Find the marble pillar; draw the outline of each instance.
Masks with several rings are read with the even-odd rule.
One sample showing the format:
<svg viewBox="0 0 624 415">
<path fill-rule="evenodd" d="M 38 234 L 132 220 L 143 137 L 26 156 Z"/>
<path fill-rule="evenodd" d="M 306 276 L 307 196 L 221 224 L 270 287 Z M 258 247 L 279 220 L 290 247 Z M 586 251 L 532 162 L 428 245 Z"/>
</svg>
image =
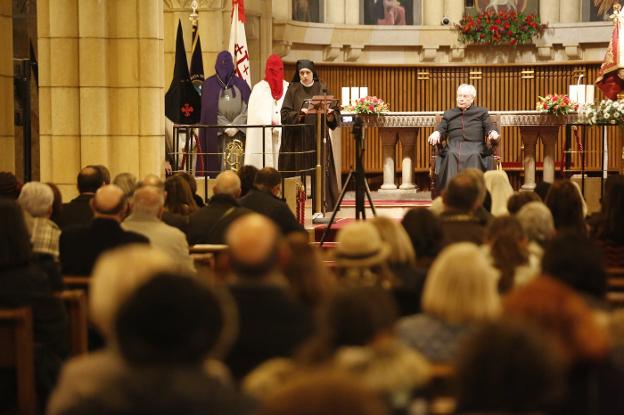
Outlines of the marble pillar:
<svg viewBox="0 0 624 415">
<path fill-rule="evenodd" d="M 444 8 L 445 2 L 442 0 L 423 0 L 423 25 L 439 26 L 443 16 L 444 16 Z"/>
<path fill-rule="evenodd" d="M 560 14 L 560 0 L 549 0 L 547 1 L 541 1 L 539 4 L 539 14 L 542 22 L 550 24 L 559 22 Z M 566 8 L 568 4 L 568 0 L 564 0 Z"/>
<path fill-rule="evenodd" d="M 451 24 L 459 23 L 464 13 L 464 0 L 445 0 L 444 12 L 444 16 L 449 17 Z"/>
<path fill-rule="evenodd" d="M 332 24 L 345 24 L 345 0 L 339 1 L 333 0 L 335 1 L 324 1 L 324 22 Z M 351 13 L 351 11 L 348 12 Z"/>
<path fill-rule="evenodd" d="M 561 7 L 559 17 L 559 21 L 562 23 L 576 23 L 581 21 L 581 0 L 565 0 L 565 7 Z M 563 5 L 563 3 L 560 4 Z"/>
<path fill-rule="evenodd" d="M 13 43 L 12 4 L 12 0 L 0 0 L 0 45 L 3 45 L 0 49 L 0 161 L 0 171 L 7 171 L 16 172 L 15 158 L 14 119 L 13 116 L 14 111 L 13 88 Z"/>
<path fill-rule="evenodd" d="M 162 3 L 149 0 L 133 0 L 109 2 L 94 0 L 38 0 L 38 19 L 40 88 L 41 172 L 41 180 L 57 182 L 65 199 L 74 196 L 76 175 L 81 167 L 88 164 L 102 164 L 108 166 L 113 176 L 122 172 L 129 172 L 141 178 L 149 173 L 162 174 L 164 158 L 163 17 Z"/>
<path fill-rule="evenodd" d="M 290 20 L 292 17 L 292 0 L 272 0 L 272 10 L 273 10 L 272 14 L 274 19 L 281 21 Z"/>
<path fill-rule="evenodd" d="M 361 2 L 358 0 L 345 0 L 345 24 L 355 25 L 360 24 L 360 8 Z"/>
</svg>

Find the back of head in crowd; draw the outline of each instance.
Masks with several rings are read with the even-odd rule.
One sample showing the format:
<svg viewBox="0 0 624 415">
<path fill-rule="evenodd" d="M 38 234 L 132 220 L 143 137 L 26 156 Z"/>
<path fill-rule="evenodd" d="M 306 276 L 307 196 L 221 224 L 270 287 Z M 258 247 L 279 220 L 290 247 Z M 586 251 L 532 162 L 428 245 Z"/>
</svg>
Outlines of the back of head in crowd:
<svg viewBox="0 0 624 415">
<path fill-rule="evenodd" d="M 230 170 L 226 170 L 217 175 L 213 189 L 214 195 L 226 195 L 231 197 L 235 199 L 239 198 L 241 193 L 241 181 L 238 175 L 234 172 Z"/>
<path fill-rule="evenodd" d="M 0 172 L 0 197 L 5 197 L 11 199 L 17 199 L 20 192 L 21 185 L 17 178 L 13 173 L 9 172 Z"/>
<path fill-rule="evenodd" d="M 96 191 L 95 195 L 90 202 L 95 218 L 103 218 L 114 219 L 121 222 L 127 213 L 128 203 L 127 198 L 122 189 L 115 185 L 104 185 Z"/>
<path fill-rule="evenodd" d="M 512 320 L 502 322 L 490 323 L 478 329 L 461 344 L 458 355 L 456 380 L 457 388 L 457 413 L 480 413 L 515 414 L 544 413 L 563 396 L 563 369 L 550 339 L 532 327 Z"/>
<path fill-rule="evenodd" d="M 257 189 L 275 194 L 277 188 L 278 190 L 281 183 L 281 176 L 279 172 L 275 169 L 271 167 L 265 167 L 257 171 L 254 182 L 254 185 Z"/>
<path fill-rule="evenodd" d="M 433 260 L 438 254 L 442 247 L 443 231 L 438 217 L 428 209 L 424 208 L 415 208 L 409 210 L 402 219 L 402 224 L 411 240 L 416 256 L 418 263 L 422 265 L 424 261 L 429 262 Z"/>
<path fill-rule="evenodd" d="M 513 288 L 516 282 L 514 279 L 516 267 L 527 264 L 529 259 L 528 240 L 520 223 L 514 216 L 508 215 L 495 217 L 488 226 L 486 239 L 494 265 L 501 273 L 498 285 L 500 293 L 506 292 Z"/>
<path fill-rule="evenodd" d="M 271 220 L 262 215 L 254 213 L 248 213 L 237 219 L 229 226 L 226 236 L 226 242 L 229 247 L 228 253 L 231 269 L 240 279 L 252 279 L 259 280 L 272 274 L 279 267 L 280 259 L 280 234 L 278 229 Z"/>
<path fill-rule="evenodd" d="M 554 222 L 550 209 L 542 202 L 536 201 L 534 202 L 530 202 L 523 206 L 518 212 L 516 216 L 529 240 L 537 243 L 543 248 L 555 233 Z"/>
<path fill-rule="evenodd" d="M 569 231 L 560 233 L 553 238 L 546 247 L 542 260 L 542 272 L 566 284 L 578 292 L 601 299 L 605 296 L 607 288 L 607 277 L 601 251 L 588 237 L 578 233 Z"/>
<path fill-rule="evenodd" d="M 553 216 L 555 228 L 559 231 L 566 229 L 586 234 L 587 230 L 584 218 L 584 202 L 580 193 L 572 181 L 568 180 L 559 180 L 552 184 L 545 201 Z"/>
<path fill-rule="evenodd" d="M 442 197 L 445 205 L 445 209 L 458 213 L 463 213 L 467 214 L 472 213 L 479 203 L 480 189 L 475 179 L 471 176 L 460 173 L 451 179 L 443 193 Z"/>
<path fill-rule="evenodd" d="M 121 173 L 114 177 L 112 183 L 118 186 L 123 190 L 124 194 L 128 197 L 132 196 L 137 186 L 137 178 L 131 173 L 125 172 L 127 173 Z"/>
<path fill-rule="evenodd" d="M 525 205 L 531 202 L 537 201 L 541 201 L 539 195 L 534 192 L 528 192 L 522 191 L 513 193 L 509 198 L 507 202 L 507 209 L 509 213 L 514 215 Z"/>
<path fill-rule="evenodd" d="M 115 329 L 121 354 L 132 365 L 141 366 L 196 365 L 208 356 L 218 341 L 222 331 L 224 317 L 220 302 L 214 293 L 206 286 L 194 279 L 171 274 L 161 274 L 153 278 L 137 289 L 120 308 L 115 323 Z"/>
<path fill-rule="evenodd" d="M 99 188 L 105 184 L 105 179 L 102 174 L 101 170 L 94 166 L 87 166 L 81 169 L 77 177 L 77 185 L 79 193 L 95 193 Z"/>
<path fill-rule="evenodd" d="M 315 373 L 307 373 L 291 381 L 268 396 L 260 408 L 256 415 L 327 415 L 331 414 L 356 415 L 386 415 L 387 411 L 380 398 L 367 388 L 361 384 L 357 377 L 340 372 L 321 372 Z"/>
<path fill-rule="evenodd" d="M 425 284 L 422 301 L 422 307 L 424 312 L 448 322 L 455 323 L 468 323 L 486 321 L 497 317 L 500 310 L 500 299 L 497 289 L 497 285 L 499 277 L 498 273 L 489 263 L 480 249 L 472 243 L 463 242 L 450 245 L 441 252 L 431 266 Z"/>
<path fill-rule="evenodd" d="M 238 171 L 237 173 L 239 177 L 241 184 L 241 197 L 245 195 L 253 188 L 256 174 L 258 172 L 258 168 L 253 165 L 243 165 Z"/>
<path fill-rule="evenodd" d="M 31 257 L 32 251 L 29 234 L 24 221 L 24 217 L 21 209 L 15 200 L 0 197 L 0 268 L 6 268 L 25 265 Z"/>
<path fill-rule="evenodd" d="M 54 200 L 54 194 L 51 188 L 46 184 L 38 182 L 29 182 L 23 186 L 18 199 L 18 204 L 33 217 L 48 217 L 51 213 Z"/>
</svg>

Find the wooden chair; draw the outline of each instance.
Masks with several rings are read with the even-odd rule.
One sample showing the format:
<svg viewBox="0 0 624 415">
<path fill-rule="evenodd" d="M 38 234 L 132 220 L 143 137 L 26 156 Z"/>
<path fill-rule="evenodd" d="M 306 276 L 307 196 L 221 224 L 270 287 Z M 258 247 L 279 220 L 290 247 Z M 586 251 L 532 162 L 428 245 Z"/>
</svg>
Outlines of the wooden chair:
<svg viewBox="0 0 624 415">
<path fill-rule="evenodd" d="M 66 307 L 68 318 L 68 343 L 70 347 L 70 356 L 76 356 L 88 352 L 88 329 L 87 306 L 87 298 L 85 290 L 64 290 L 53 294 L 57 297 L 62 300 Z"/>
<path fill-rule="evenodd" d="M 36 398 L 34 366 L 34 348 L 32 313 L 30 307 L 11 309 L 0 309 L 0 367 L 15 368 L 17 381 L 17 404 L 19 413 L 23 415 L 30 415 L 35 413 L 36 405 Z"/>
<path fill-rule="evenodd" d="M 63 275 L 63 282 L 66 288 L 71 290 L 72 289 L 79 289 L 83 290 L 88 294 L 89 289 L 91 280 L 89 276 L 67 275 Z"/>
<path fill-rule="evenodd" d="M 228 251 L 228 246 L 223 244 L 197 244 L 189 247 L 190 256 L 192 257 L 199 277 L 206 280 L 210 283 L 217 283 L 224 279 L 227 273 L 227 267 L 224 254 Z"/>
<path fill-rule="evenodd" d="M 430 162 L 429 170 L 432 199 L 440 195 L 439 194 L 437 182 L 437 174 L 438 162 L 442 159 L 440 155 L 444 148 L 445 140 L 433 146 Z M 489 163 L 488 170 L 501 169 L 501 161 L 499 145 L 501 141 L 500 137 L 495 143 L 489 144 L 486 137 L 483 138 L 486 140 L 486 145 L 491 148 L 492 155 L 489 158 Z M 499 115 L 490 115 L 490 122 L 498 131 L 499 119 Z M 436 125 L 442 121 L 442 115 L 437 114 L 436 117 Z"/>
<path fill-rule="evenodd" d="M 441 415 L 454 413 L 455 407 L 455 403 L 453 387 L 454 378 L 455 374 L 455 370 L 453 366 L 445 364 L 432 364 L 431 369 L 431 377 L 429 385 L 429 394 L 430 398 L 429 413 Z"/>
</svg>

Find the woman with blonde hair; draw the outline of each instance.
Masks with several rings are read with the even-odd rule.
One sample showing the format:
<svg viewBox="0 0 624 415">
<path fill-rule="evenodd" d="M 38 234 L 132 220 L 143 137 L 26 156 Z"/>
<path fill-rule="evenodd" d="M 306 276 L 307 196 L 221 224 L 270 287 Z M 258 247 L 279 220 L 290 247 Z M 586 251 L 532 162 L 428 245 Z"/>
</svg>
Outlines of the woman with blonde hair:
<svg viewBox="0 0 624 415">
<path fill-rule="evenodd" d="M 484 173 L 485 185 L 491 196 L 491 209 L 490 211 L 493 216 L 501 216 L 509 213 L 507 207 L 508 200 L 512 196 L 514 192 L 506 172 L 503 170 L 491 170 Z"/>
<path fill-rule="evenodd" d="M 499 274 L 490 264 L 480 249 L 474 243 L 455 243 L 443 250 L 432 265 L 425 283 L 422 304 L 423 313 L 407 317 L 400 320 L 397 328 L 400 338 L 412 347 L 419 351 L 432 362 L 448 362 L 453 359 L 458 341 L 476 324 L 494 319 L 498 316 L 500 309 L 500 299 L 497 289 Z"/>
</svg>

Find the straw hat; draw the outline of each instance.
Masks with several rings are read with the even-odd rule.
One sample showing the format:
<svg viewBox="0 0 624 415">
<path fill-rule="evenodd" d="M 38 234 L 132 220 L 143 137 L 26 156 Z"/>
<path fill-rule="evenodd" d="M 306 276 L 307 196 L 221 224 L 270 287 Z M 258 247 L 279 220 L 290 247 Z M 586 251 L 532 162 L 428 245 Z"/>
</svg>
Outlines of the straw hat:
<svg viewBox="0 0 624 415">
<path fill-rule="evenodd" d="M 337 245 L 334 251 L 334 258 L 338 266 L 345 267 L 367 267 L 383 263 L 388 257 L 390 251 L 390 247 L 388 243 L 382 240 L 376 228 L 370 223 L 363 221 L 358 221 L 348 225 L 340 231 L 337 236 Z"/>
</svg>

